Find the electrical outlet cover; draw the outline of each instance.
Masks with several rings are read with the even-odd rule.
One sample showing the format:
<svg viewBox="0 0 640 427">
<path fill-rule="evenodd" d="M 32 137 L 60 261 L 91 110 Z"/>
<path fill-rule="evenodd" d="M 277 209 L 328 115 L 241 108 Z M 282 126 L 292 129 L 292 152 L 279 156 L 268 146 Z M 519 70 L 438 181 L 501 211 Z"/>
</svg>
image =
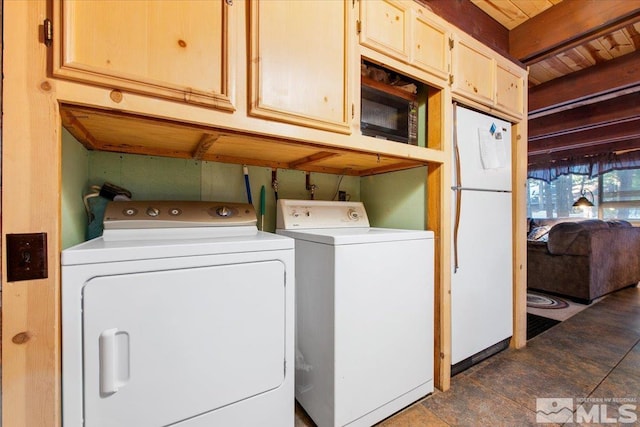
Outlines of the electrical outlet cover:
<svg viewBox="0 0 640 427">
<path fill-rule="evenodd" d="M 47 233 L 30 233 L 28 234 L 7 234 L 7 257 L 7 280 L 11 282 L 15 281 L 40 279 L 48 277 L 47 260 Z"/>
</svg>

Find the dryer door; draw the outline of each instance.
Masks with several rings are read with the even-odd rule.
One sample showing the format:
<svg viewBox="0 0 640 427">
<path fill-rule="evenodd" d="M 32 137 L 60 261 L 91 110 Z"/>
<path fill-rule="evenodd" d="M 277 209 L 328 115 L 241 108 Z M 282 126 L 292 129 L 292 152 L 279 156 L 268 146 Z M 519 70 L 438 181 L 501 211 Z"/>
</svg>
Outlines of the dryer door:
<svg viewBox="0 0 640 427">
<path fill-rule="evenodd" d="M 85 426 L 153 426 L 168 425 L 274 389 L 284 381 L 285 339 L 285 288 L 284 265 L 277 261 L 250 263 L 100 277 L 89 280 L 83 290 L 84 390 Z"/>
</svg>

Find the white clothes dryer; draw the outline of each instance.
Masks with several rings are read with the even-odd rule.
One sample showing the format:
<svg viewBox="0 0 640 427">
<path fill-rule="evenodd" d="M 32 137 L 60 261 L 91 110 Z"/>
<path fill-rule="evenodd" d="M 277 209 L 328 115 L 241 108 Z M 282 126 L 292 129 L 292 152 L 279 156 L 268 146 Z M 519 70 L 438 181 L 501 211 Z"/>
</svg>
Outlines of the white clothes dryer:
<svg viewBox="0 0 640 427">
<path fill-rule="evenodd" d="M 433 391 L 434 307 L 434 255 L 433 232 L 421 230 L 402 230 L 371 227 L 363 204 L 358 202 L 309 201 L 280 199 L 277 210 L 277 233 L 295 238 L 296 291 L 296 399 L 319 427 L 350 426 L 371 426 Z"/>
<path fill-rule="evenodd" d="M 67 427 L 128 426 L 135 427 L 152 426 L 209 427 L 216 426 L 294 426 L 294 382 L 293 377 L 294 335 L 294 244 L 292 239 L 256 230 L 256 213 L 250 204 L 203 202 L 123 202 L 110 202 L 105 212 L 105 230 L 103 236 L 62 251 L 62 373 L 63 425 Z"/>
</svg>

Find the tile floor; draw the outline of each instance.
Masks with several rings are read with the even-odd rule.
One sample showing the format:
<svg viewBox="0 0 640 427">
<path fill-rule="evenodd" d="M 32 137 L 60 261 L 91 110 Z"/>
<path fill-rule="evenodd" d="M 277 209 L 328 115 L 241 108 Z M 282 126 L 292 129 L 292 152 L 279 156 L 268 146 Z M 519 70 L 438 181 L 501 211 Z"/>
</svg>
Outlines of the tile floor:
<svg viewBox="0 0 640 427">
<path fill-rule="evenodd" d="M 526 348 L 519 350 L 509 349 L 454 377 L 449 391 L 443 392 L 437 391 L 377 425 L 381 427 L 493 426 L 498 427 L 561 425 L 552 423 L 542 424 L 536 422 L 536 398 L 570 398 L 573 408 L 580 399 L 589 398 L 583 409 L 593 415 L 602 414 L 601 423 L 594 416 L 590 419 L 573 416 L 576 421 L 585 421 L 584 425 L 640 425 L 640 288 L 634 287 L 619 291 L 530 340 Z M 298 405 L 296 411 L 296 427 L 316 426 Z M 606 417 L 604 410 L 592 411 L 594 403 L 602 405 L 606 401 Z M 618 404 L 629 404 L 626 410 L 618 412 Z M 623 402 L 613 403 L 608 399 L 623 399 Z M 616 424 L 615 419 L 619 417 L 621 422 Z"/>
</svg>

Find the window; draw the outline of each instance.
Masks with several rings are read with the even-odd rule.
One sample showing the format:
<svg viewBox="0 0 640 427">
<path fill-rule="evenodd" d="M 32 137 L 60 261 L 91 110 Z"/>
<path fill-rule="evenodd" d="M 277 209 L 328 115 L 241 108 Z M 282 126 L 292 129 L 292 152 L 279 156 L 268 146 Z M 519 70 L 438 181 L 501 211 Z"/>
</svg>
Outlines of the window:
<svg viewBox="0 0 640 427">
<path fill-rule="evenodd" d="M 602 193 L 601 210 L 603 219 L 623 219 L 640 221 L 640 169 L 630 169 L 612 171 L 600 176 L 599 182 L 599 186 L 603 189 Z"/>
<path fill-rule="evenodd" d="M 573 175 L 563 175 L 554 180 L 549 183 L 536 179 L 528 179 L 528 186 L 529 191 L 528 216 L 535 218 L 572 217 L 596 217 L 597 213 L 597 208 L 574 208 L 573 204 L 578 198 L 584 194 L 586 198 L 597 206 L 597 179 L 592 179 L 585 176 L 571 174 Z"/>
<path fill-rule="evenodd" d="M 550 182 L 532 178 L 528 179 L 528 197 L 527 216 L 534 218 L 575 217 L 610 219 L 621 219 L 633 221 L 640 221 L 640 169 L 612 170 L 595 178 L 575 174 L 563 175 Z M 573 207 L 573 203 L 582 195 L 593 203 L 595 207 L 585 208 Z"/>
</svg>

